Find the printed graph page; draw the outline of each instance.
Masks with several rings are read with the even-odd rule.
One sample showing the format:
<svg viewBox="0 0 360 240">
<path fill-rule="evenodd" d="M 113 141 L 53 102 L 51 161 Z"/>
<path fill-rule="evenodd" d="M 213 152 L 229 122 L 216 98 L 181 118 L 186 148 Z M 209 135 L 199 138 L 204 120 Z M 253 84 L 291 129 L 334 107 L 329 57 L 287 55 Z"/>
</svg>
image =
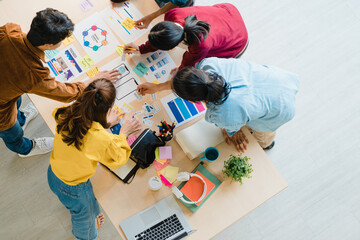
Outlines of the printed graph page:
<svg viewBox="0 0 360 240">
<path fill-rule="evenodd" d="M 143 30 L 137 29 L 134 25 L 134 21 L 141 19 L 143 16 L 137 8 L 130 2 L 126 2 L 116 7 L 110 6 L 106 8 L 100 13 L 102 17 L 124 43 L 128 43 L 132 42 L 136 40 L 147 32 L 152 27 L 151 25 L 146 29 L 141 29 Z"/>
<path fill-rule="evenodd" d="M 171 120 L 171 121 L 176 123 L 176 126 L 180 126 L 185 123 L 199 116 L 200 116 L 206 112 L 206 107 L 204 103 L 200 102 L 193 103 L 183 99 L 177 96 L 173 93 L 163 98 L 162 97 L 161 102 L 165 109 Z"/>
<path fill-rule="evenodd" d="M 79 42 L 84 49 L 87 54 L 93 59 L 95 63 L 98 62 L 115 53 L 117 46 L 121 44 L 119 42 L 106 24 L 98 13 L 94 14 L 75 25 L 75 29 L 73 34 Z"/>
<path fill-rule="evenodd" d="M 167 82 L 170 78 L 170 73 L 172 69 L 176 67 L 176 66 L 173 60 L 167 52 L 158 50 L 158 51 L 150 53 L 144 54 L 133 54 L 132 59 L 135 63 L 136 64 L 142 63 L 149 69 L 145 74 L 144 76 L 147 81 L 150 82 L 158 81 L 160 83 Z"/>
</svg>

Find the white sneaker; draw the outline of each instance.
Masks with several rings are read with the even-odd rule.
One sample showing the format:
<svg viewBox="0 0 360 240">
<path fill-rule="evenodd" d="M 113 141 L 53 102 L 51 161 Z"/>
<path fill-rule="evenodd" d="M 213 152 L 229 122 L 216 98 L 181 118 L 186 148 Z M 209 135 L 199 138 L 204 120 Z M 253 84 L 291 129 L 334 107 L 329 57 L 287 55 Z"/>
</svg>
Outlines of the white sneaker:
<svg viewBox="0 0 360 240">
<path fill-rule="evenodd" d="M 22 126 L 21 126 L 24 131 L 29 122 L 35 118 L 38 114 L 39 113 L 33 104 L 34 103 L 30 103 L 24 107 L 21 111 L 25 113 L 24 114 L 26 118 L 25 124 Z"/>
<path fill-rule="evenodd" d="M 17 154 L 21 157 L 28 157 L 36 155 L 44 154 L 49 152 L 52 151 L 53 147 L 53 143 L 54 139 L 53 137 L 44 137 L 42 138 L 37 138 L 33 139 L 33 147 L 29 154 L 25 155 Z"/>
</svg>

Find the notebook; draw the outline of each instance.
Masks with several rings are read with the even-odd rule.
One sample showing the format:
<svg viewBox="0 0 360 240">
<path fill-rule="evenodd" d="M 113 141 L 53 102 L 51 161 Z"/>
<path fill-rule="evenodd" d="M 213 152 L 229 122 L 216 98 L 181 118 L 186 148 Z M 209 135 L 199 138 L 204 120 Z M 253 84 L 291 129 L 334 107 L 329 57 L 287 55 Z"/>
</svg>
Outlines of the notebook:
<svg viewBox="0 0 360 240">
<path fill-rule="evenodd" d="M 194 124 L 189 127 L 182 130 L 175 135 L 175 139 L 178 143 L 188 158 L 192 160 L 200 155 L 204 152 L 206 148 L 210 147 L 214 147 L 219 144 L 225 140 L 222 133 L 220 129 L 213 124 L 206 122 L 203 118 L 201 120 Z"/>
<path fill-rule="evenodd" d="M 200 205 L 192 204 L 182 203 L 187 207 L 193 212 L 196 212 L 211 196 L 221 184 L 222 182 L 215 176 L 203 166 L 203 165 L 202 161 L 192 172 L 194 173 L 198 171 L 210 181 L 214 184 L 214 187 L 213 188 L 199 204 Z M 187 184 L 190 180 L 188 182 L 184 182 L 177 187 L 183 192 L 182 188 Z M 184 192 L 184 197 L 186 200 L 190 200 L 186 195 Z"/>
</svg>

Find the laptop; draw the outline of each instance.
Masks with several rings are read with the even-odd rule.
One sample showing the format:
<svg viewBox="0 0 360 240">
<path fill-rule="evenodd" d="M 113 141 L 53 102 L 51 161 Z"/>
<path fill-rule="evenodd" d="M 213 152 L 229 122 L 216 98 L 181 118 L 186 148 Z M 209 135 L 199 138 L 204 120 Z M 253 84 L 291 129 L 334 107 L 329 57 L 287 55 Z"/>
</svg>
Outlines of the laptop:
<svg viewBox="0 0 360 240">
<path fill-rule="evenodd" d="M 184 238 L 193 232 L 183 213 L 172 195 L 165 198 L 148 208 L 134 215 L 120 223 L 120 225 L 128 240 L 148 240 L 152 239 L 157 240 L 176 240 Z"/>
</svg>

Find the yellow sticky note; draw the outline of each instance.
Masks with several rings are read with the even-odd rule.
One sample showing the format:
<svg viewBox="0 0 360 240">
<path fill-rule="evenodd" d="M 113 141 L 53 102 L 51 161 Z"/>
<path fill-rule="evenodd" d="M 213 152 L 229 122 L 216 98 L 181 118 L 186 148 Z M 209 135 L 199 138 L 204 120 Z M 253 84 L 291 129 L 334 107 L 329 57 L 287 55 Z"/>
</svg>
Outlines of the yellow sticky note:
<svg viewBox="0 0 360 240">
<path fill-rule="evenodd" d="M 79 61 L 81 65 L 84 69 L 87 69 L 93 65 L 94 65 L 94 62 L 92 58 L 88 55 L 85 56 L 79 60 Z"/>
<path fill-rule="evenodd" d="M 74 42 L 76 39 L 74 35 L 70 35 L 70 36 L 66 38 L 61 42 L 66 46 L 67 46 Z"/>
<path fill-rule="evenodd" d="M 114 106 L 116 107 L 113 107 L 113 109 L 117 110 L 117 114 L 121 114 L 122 112 L 122 111 L 118 106 Z M 118 117 L 118 120 L 124 116 L 125 115 L 120 115 L 122 116 Z"/>
<path fill-rule="evenodd" d="M 159 84 L 158 80 L 156 80 L 151 83 L 158 84 Z"/>
<path fill-rule="evenodd" d="M 95 67 L 91 69 L 86 72 L 86 74 L 87 74 L 89 78 L 91 78 L 98 74 L 100 72 L 98 67 Z"/>
<path fill-rule="evenodd" d="M 117 49 L 116 47 L 116 51 L 119 55 L 120 56 L 124 55 L 123 54 L 123 52 L 125 44 L 122 44 L 124 45 L 120 45 Z"/>
<path fill-rule="evenodd" d="M 135 21 L 128 17 L 122 22 L 122 24 L 127 30 L 131 30 L 135 25 Z"/>
<path fill-rule="evenodd" d="M 160 174 L 162 175 L 171 183 L 173 183 L 176 179 L 180 168 L 172 166 L 169 165 L 157 172 L 159 176 Z"/>
</svg>

